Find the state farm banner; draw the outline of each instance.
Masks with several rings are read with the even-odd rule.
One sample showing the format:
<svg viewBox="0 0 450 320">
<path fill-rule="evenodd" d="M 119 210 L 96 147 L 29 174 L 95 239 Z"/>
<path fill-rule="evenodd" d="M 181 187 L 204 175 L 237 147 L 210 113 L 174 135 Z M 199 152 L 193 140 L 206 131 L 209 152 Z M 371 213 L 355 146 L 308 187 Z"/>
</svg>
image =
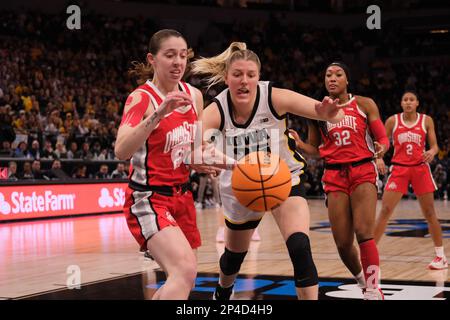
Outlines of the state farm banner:
<svg viewBox="0 0 450 320">
<path fill-rule="evenodd" d="M 90 183 L 85 184 L 73 184 L 10 186 L 0 186 L 0 221 L 53 217 L 58 217 L 74 215 L 104 213 L 121 211 L 125 200 L 126 183 Z"/>
</svg>

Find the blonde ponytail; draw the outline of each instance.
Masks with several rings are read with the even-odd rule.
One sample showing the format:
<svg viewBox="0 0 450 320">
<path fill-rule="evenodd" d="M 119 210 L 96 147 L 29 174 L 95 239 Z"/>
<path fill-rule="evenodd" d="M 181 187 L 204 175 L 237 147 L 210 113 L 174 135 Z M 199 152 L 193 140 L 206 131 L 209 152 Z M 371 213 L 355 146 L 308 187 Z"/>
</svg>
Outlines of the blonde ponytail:
<svg viewBox="0 0 450 320">
<path fill-rule="evenodd" d="M 209 88 L 219 83 L 224 82 L 226 73 L 231 63 L 236 60 L 240 59 L 249 60 L 254 60 L 260 69 L 260 61 L 256 54 L 252 51 L 247 49 L 246 43 L 240 42 L 233 42 L 225 51 L 218 55 L 208 58 L 203 57 L 191 63 L 191 72 L 194 74 L 205 74 L 210 75 L 206 80 Z"/>
</svg>

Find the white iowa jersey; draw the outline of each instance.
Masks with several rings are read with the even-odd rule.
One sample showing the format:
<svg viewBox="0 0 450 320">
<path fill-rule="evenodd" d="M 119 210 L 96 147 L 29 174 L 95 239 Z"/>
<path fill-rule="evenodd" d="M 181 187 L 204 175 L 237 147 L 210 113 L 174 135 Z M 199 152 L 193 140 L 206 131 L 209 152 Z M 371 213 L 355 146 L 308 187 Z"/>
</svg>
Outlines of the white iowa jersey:
<svg viewBox="0 0 450 320">
<path fill-rule="evenodd" d="M 232 157 L 237 160 L 250 153 L 256 151 L 267 151 L 278 154 L 286 163 L 291 171 L 292 179 L 292 185 L 296 185 L 300 183 L 300 176 L 304 171 L 306 167 L 306 161 L 299 152 L 295 151 L 295 139 L 288 138 L 287 123 L 286 115 L 282 116 L 278 115 L 272 105 L 271 100 L 271 92 L 272 88 L 271 83 L 261 80 L 258 84 L 258 90 L 256 100 L 251 114 L 248 120 L 245 124 L 239 124 L 234 121 L 231 98 L 228 88 L 221 92 L 213 101 L 217 103 L 221 116 L 221 124 L 220 129 L 226 141 L 222 141 L 228 156 Z M 231 184 L 232 170 L 224 170 L 220 177 L 221 195 L 225 194 L 232 195 Z"/>
</svg>

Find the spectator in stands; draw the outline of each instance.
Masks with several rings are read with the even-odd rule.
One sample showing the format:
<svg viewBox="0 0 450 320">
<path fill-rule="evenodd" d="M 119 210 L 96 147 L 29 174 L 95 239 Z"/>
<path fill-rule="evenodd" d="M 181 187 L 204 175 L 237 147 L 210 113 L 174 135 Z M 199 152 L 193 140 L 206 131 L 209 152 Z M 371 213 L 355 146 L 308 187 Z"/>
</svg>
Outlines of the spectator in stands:
<svg viewBox="0 0 450 320">
<path fill-rule="evenodd" d="M 82 146 L 81 154 L 81 158 L 84 160 L 93 160 L 94 156 L 90 150 L 90 144 L 88 142 L 84 142 Z"/>
<path fill-rule="evenodd" d="M 109 170 L 108 165 L 104 164 L 103 163 L 100 167 L 99 171 L 96 173 L 95 178 L 98 179 L 109 179 L 110 177 L 108 172 Z"/>
<path fill-rule="evenodd" d="M 81 157 L 81 150 L 78 150 L 78 147 L 77 142 L 73 141 L 70 145 L 70 149 L 67 153 L 67 159 L 80 159 Z"/>
<path fill-rule="evenodd" d="M 16 136 L 16 134 L 11 124 L 12 123 L 12 119 L 10 115 L 6 113 L 8 109 L 4 108 L 4 113 L 0 113 L 0 142 L 5 141 L 7 141 L 11 143 L 15 140 Z"/>
<path fill-rule="evenodd" d="M 45 172 L 44 175 L 48 180 L 66 179 L 70 178 L 69 177 L 62 169 L 61 161 L 58 159 L 54 159 L 52 163 L 51 169 Z"/>
<path fill-rule="evenodd" d="M 14 157 L 17 158 L 26 158 L 27 156 L 27 144 L 25 141 L 21 141 L 16 149 L 14 153 Z"/>
<path fill-rule="evenodd" d="M 108 150 L 106 149 L 102 149 L 100 153 L 96 158 L 97 161 L 109 160 L 111 159 L 107 157 L 109 156 L 108 154 Z"/>
<path fill-rule="evenodd" d="M 38 159 L 39 160 L 42 156 L 43 153 L 40 147 L 39 141 L 37 140 L 33 140 L 31 148 L 28 152 L 27 155 L 27 157 L 34 159 Z"/>
<path fill-rule="evenodd" d="M 54 151 L 54 155 L 55 155 L 57 159 L 64 159 L 68 158 L 67 152 L 65 146 L 62 142 L 57 142 L 56 145 L 56 150 Z"/>
<path fill-rule="evenodd" d="M 8 164 L 8 180 L 11 181 L 16 181 L 20 178 L 18 178 L 17 169 L 17 163 L 14 161 L 10 161 Z"/>
<path fill-rule="evenodd" d="M 102 151 L 100 143 L 97 141 L 96 141 L 93 146 L 91 150 L 91 152 L 93 155 L 93 160 L 98 160 L 99 157 Z"/>
<path fill-rule="evenodd" d="M 42 154 L 42 158 L 47 159 L 53 159 L 57 158 L 57 156 L 54 151 L 52 146 L 52 142 L 50 140 L 46 140 L 45 143 L 44 148 Z"/>
<path fill-rule="evenodd" d="M 59 111 L 55 108 L 49 115 L 47 119 L 47 125 L 45 126 L 44 133 L 44 137 L 49 139 L 54 142 L 57 138 L 60 132 L 60 129 L 63 128 L 63 122 L 61 118 L 59 116 Z"/>
<path fill-rule="evenodd" d="M 74 178 L 79 179 L 83 179 L 88 178 L 87 173 L 87 166 L 85 165 L 80 165 L 76 167 L 75 171 L 72 176 Z"/>
<path fill-rule="evenodd" d="M 41 164 L 40 160 L 36 159 L 32 162 L 32 173 L 34 177 L 34 179 L 45 179 L 43 172 L 41 170 Z"/>
<path fill-rule="evenodd" d="M 89 129 L 85 126 L 83 122 L 82 122 L 77 118 L 76 117 L 73 121 L 73 125 L 71 130 L 70 132 L 69 139 L 72 140 L 76 141 L 78 144 L 82 144 L 85 139 L 85 138 L 89 133 Z"/>
<path fill-rule="evenodd" d="M 443 199 L 444 197 L 444 191 L 446 190 L 447 186 L 447 173 L 442 164 L 437 164 L 434 170 L 433 175 L 437 188 L 436 195 L 438 199 Z"/>
<path fill-rule="evenodd" d="M 29 161 L 25 161 L 23 164 L 23 170 L 19 177 L 21 178 L 19 179 L 34 179 L 34 176 L 32 170 L 31 162 Z"/>
<path fill-rule="evenodd" d="M 11 143 L 9 141 L 5 140 L 2 143 L 2 149 L 0 149 L 0 157 L 12 157 L 14 154 L 14 152 L 11 147 Z"/>
<path fill-rule="evenodd" d="M 19 117 L 14 120 L 13 121 L 12 123 L 15 131 L 16 133 L 25 134 L 27 133 L 25 126 L 27 121 L 25 110 L 20 110 L 19 113 Z"/>
<path fill-rule="evenodd" d="M 125 164 L 123 163 L 118 163 L 116 169 L 112 172 L 111 177 L 113 179 L 127 179 L 128 177 L 128 175 L 126 171 L 125 170 Z"/>
</svg>

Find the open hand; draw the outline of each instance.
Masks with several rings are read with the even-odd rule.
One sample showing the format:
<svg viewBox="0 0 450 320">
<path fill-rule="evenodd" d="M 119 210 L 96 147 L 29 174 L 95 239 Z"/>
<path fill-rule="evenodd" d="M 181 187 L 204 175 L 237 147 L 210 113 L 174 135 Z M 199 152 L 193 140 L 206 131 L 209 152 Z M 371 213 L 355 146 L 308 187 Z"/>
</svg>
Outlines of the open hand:
<svg viewBox="0 0 450 320">
<path fill-rule="evenodd" d="M 342 109 L 350 104 L 352 100 L 350 100 L 343 104 L 338 104 L 339 98 L 334 100 L 326 95 L 322 101 L 315 104 L 315 109 L 319 116 L 323 118 L 323 119 L 332 123 L 337 123 L 343 119 L 345 115 Z"/>
<path fill-rule="evenodd" d="M 291 129 L 288 130 L 290 134 L 295 141 L 297 148 L 302 149 L 301 146 L 302 146 L 304 142 L 303 142 L 298 134 L 295 130 Z"/>
<path fill-rule="evenodd" d="M 387 151 L 385 146 L 375 141 L 374 143 L 375 147 L 375 157 L 377 158 L 381 158 L 383 157 L 385 152 Z"/>
<path fill-rule="evenodd" d="M 381 158 L 377 158 L 376 161 L 376 166 L 379 173 L 379 174 L 384 175 L 387 173 L 387 168 L 383 159 Z"/>
<path fill-rule="evenodd" d="M 193 104 L 193 101 L 191 97 L 187 93 L 183 92 L 169 92 L 166 97 L 159 107 L 157 108 L 157 112 L 159 116 L 163 117 L 178 108 L 189 105 Z"/>
<path fill-rule="evenodd" d="M 433 151 L 431 150 L 427 150 L 429 151 L 424 152 L 422 156 L 424 161 L 428 163 L 432 162 L 432 159 L 433 161 L 435 155 Z"/>
<path fill-rule="evenodd" d="M 219 175 L 221 171 L 221 169 L 210 165 L 200 164 L 191 164 L 187 166 L 190 168 L 188 169 L 194 170 L 199 173 L 203 173 L 210 174 L 215 177 Z"/>
</svg>

